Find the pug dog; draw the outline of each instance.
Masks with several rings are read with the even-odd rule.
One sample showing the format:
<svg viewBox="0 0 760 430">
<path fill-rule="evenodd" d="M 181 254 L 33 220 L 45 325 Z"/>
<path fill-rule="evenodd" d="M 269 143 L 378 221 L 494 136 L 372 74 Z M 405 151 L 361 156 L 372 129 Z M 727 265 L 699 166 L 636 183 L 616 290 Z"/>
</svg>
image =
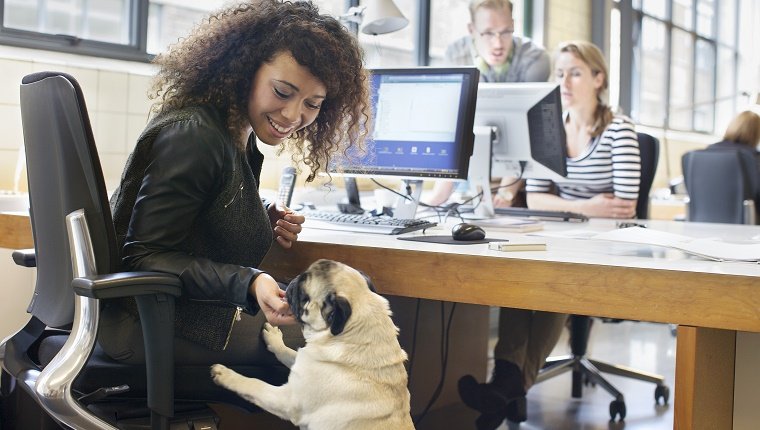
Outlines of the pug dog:
<svg viewBox="0 0 760 430">
<path fill-rule="evenodd" d="M 211 374 L 214 381 L 267 411 L 293 423 L 303 430 L 352 430 L 391 429 L 398 430 L 415 429 L 410 414 L 410 394 L 407 387 L 407 374 L 404 364 L 408 356 L 400 346 L 398 340 L 398 329 L 393 323 L 388 301 L 374 292 L 372 285 L 360 272 L 342 263 L 322 259 L 311 264 L 309 268 L 290 283 L 286 291 L 287 301 L 294 315 L 301 325 L 306 344 L 297 351 L 285 346 L 280 329 L 266 323 L 262 332 L 267 347 L 290 371 L 288 382 L 281 386 L 274 386 L 255 378 L 247 378 L 219 364 L 212 366 Z"/>
</svg>

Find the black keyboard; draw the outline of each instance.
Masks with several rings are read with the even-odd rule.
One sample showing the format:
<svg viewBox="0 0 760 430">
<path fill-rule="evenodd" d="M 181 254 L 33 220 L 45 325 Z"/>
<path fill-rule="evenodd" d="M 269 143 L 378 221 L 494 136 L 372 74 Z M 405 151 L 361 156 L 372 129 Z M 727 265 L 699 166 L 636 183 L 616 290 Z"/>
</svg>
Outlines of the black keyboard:
<svg viewBox="0 0 760 430">
<path fill-rule="evenodd" d="M 306 219 L 305 227 L 312 228 L 357 232 L 395 235 L 428 228 L 435 226 L 436 223 L 424 220 L 414 219 L 398 219 L 386 216 L 374 216 L 363 214 L 346 214 L 338 212 L 315 210 L 302 212 Z"/>
<path fill-rule="evenodd" d="M 540 210 L 518 207 L 499 207 L 494 209 L 496 215 L 502 215 L 520 217 L 527 217 L 538 218 L 546 220 L 581 222 L 588 221 L 588 217 L 582 214 L 568 211 L 560 211 Z"/>
</svg>

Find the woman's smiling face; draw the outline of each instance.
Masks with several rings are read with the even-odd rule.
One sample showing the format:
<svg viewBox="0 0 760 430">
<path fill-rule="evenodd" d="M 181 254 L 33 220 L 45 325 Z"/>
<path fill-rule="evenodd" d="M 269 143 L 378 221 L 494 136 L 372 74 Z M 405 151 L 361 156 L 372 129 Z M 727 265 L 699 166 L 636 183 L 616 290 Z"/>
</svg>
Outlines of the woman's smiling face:
<svg viewBox="0 0 760 430">
<path fill-rule="evenodd" d="M 260 141 L 273 146 L 281 144 L 294 132 L 303 128 L 314 122 L 320 111 L 323 102 L 327 95 L 325 85 L 306 68 L 298 63 L 289 52 L 285 51 L 275 55 L 270 62 L 263 64 L 255 74 L 248 102 L 248 117 L 254 132 Z"/>
</svg>

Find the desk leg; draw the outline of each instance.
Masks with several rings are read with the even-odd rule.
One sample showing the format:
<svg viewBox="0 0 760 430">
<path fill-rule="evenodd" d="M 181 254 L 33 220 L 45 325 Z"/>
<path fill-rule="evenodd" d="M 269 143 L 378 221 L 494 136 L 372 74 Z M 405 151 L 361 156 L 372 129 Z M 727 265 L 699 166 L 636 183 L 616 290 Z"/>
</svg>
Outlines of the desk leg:
<svg viewBox="0 0 760 430">
<path fill-rule="evenodd" d="M 417 427 L 418 430 L 442 429 L 472 429 L 478 413 L 464 406 L 459 397 L 457 387 L 459 378 L 466 374 L 473 374 L 478 381 L 487 381 L 489 325 L 489 308 L 485 306 L 457 303 L 448 338 L 449 344 L 447 368 L 444 383 L 437 401 L 433 404 L 425 417 Z M 442 324 L 446 324 L 452 308 L 452 303 L 429 300 L 420 300 L 418 309 L 418 299 L 394 296 L 386 296 L 390 302 L 394 321 L 400 329 L 399 342 L 408 355 L 415 354 L 413 366 L 410 377 L 411 410 L 413 417 L 417 417 L 425 408 L 433 395 L 441 378 L 441 368 Z M 416 348 L 412 342 L 414 338 L 415 320 L 417 325 Z M 418 318 L 414 317 L 419 311 Z"/>
<path fill-rule="evenodd" d="M 732 429 L 733 421 L 734 368 L 736 348 L 736 331 L 683 326 L 679 326 L 677 336 L 676 370 L 674 396 L 674 429 L 681 430 L 704 430 Z"/>
</svg>

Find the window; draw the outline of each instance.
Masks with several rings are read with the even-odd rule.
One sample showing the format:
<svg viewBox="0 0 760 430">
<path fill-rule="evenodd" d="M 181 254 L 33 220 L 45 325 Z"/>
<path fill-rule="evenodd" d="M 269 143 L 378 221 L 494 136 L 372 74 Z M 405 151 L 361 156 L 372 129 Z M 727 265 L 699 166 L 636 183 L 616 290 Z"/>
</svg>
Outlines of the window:
<svg viewBox="0 0 760 430">
<path fill-rule="evenodd" d="M 67 52 L 85 55 L 139 61 L 148 61 L 184 36 L 210 12 L 237 1 L 229 0 L 0 0 L 0 44 Z M 468 0 L 393 0 L 409 21 L 409 25 L 402 30 L 389 34 L 374 36 L 359 34 L 358 39 L 365 52 L 365 59 L 367 67 L 409 67 L 428 64 L 441 65 L 446 47 L 454 40 L 467 35 L 467 25 L 469 21 Z M 374 0 L 312 0 L 322 13 L 338 16 L 345 14 L 351 6 L 361 5 Z M 530 7 L 542 1 L 514 0 L 515 34 L 524 35 L 525 23 L 530 21 Z"/>
<path fill-rule="evenodd" d="M 95 56 L 130 60 L 147 61 L 186 34 L 208 13 L 234 1 L 230 0 L 100 0 L 96 1 L 80 0 L 0 0 L 0 43 L 17 46 L 53 50 Z"/>
<path fill-rule="evenodd" d="M 621 73 L 620 91 L 631 91 L 630 106 L 622 106 L 637 122 L 646 125 L 678 130 L 720 134 L 732 117 L 747 104 L 746 94 L 756 91 L 757 69 L 758 61 L 746 40 L 757 40 L 758 34 L 755 24 L 760 17 L 760 4 L 746 0 L 623 0 L 614 2 L 610 21 L 629 15 L 634 23 L 631 34 L 610 35 L 612 47 L 619 46 L 619 40 L 626 37 L 633 40 L 633 56 L 620 55 L 620 68 L 629 68 L 630 73 Z M 631 82 L 623 82 L 624 76 L 630 76 Z M 612 27 L 619 31 L 622 26 L 617 25 Z"/>
</svg>

